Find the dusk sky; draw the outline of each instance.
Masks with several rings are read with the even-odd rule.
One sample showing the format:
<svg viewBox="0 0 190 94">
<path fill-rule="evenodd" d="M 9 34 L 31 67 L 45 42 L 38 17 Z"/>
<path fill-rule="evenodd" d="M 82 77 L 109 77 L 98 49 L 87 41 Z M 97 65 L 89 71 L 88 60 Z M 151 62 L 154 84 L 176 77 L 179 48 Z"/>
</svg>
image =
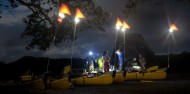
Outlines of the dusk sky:
<svg viewBox="0 0 190 94">
<path fill-rule="evenodd" d="M 136 25 L 133 24 L 131 28 L 133 28 L 127 32 L 134 32 L 142 34 L 146 41 L 154 52 L 157 54 L 168 54 L 168 45 L 167 36 L 169 33 L 169 22 L 173 23 L 178 27 L 178 31 L 173 32 L 174 41 L 173 39 L 171 50 L 172 53 L 180 53 L 184 51 L 190 51 L 190 4 L 178 3 L 174 0 L 169 1 L 161 0 L 165 1 L 162 6 L 156 6 L 151 3 L 145 3 L 138 6 L 137 11 L 137 16 Z M 50 55 L 50 57 L 55 58 L 71 58 L 71 43 L 62 43 L 57 47 L 49 51 L 43 52 L 39 50 L 35 49 L 28 51 L 25 48 L 30 41 L 29 38 L 20 39 L 20 34 L 25 30 L 25 25 L 21 20 L 29 13 L 23 5 L 13 10 L 9 10 L 3 9 L 2 13 L 2 17 L 0 20 L 0 39 L 1 37 L 0 44 L 0 61 L 7 63 L 12 62 L 24 56 L 46 57 Z M 127 2 L 127 0 L 96 0 L 97 4 L 98 5 L 108 12 L 111 13 L 110 20 L 109 24 L 105 24 L 106 32 L 101 32 L 96 28 L 89 29 L 81 32 L 77 33 L 78 38 L 75 42 L 74 57 L 85 58 L 88 54 L 89 51 L 93 51 L 93 52 L 101 54 L 104 50 L 108 50 L 110 56 L 115 45 L 114 44 L 116 32 L 115 27 L 116 16 L 122 15 L 122 10 Z M 6 0 L 0 0 L 5 3 Z"/>
</svg>

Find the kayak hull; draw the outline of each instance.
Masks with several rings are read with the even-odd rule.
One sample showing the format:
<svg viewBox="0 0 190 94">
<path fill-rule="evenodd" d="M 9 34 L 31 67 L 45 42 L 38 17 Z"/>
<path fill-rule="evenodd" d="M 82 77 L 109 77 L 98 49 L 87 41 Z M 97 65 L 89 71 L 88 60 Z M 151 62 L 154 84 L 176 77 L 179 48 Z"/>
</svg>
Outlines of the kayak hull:
<svg viewBox="0 0 190 94">
<path fill-rule="evenodd" d="M 53 80 L 55 81 L 50 81 L 48 86 L 50 87 L 48 88 L 55 89 L 68 89 L 70 86 L 68 78 L 61 78 L 63 79 Z"/>
<path fill-rule="evenodd" d="M 118 73 L 117 72 L 114 78 L 114 81 L 112 82 L 117 83 L 122 83 L 124 81 L 124 77 L 122 72 Z"/>
<path fill-rule="evenodd" d="M 130 73 L 126 73 L 125 81 L 126 80 L 156 80 L 165 79 L 166 77 L 166 72 L 160 71 L 158 72 L 154 72 L 144 73 L 134 72 Z"/>
<path fill-rule="evenodd" d="M 112 84 L 113 83 L 113 79 L 111 74 L 107 74 L 98 76 L 92 77 L 90 77 L 86 76 L 78 77 L 71 79 L 72 84 L 77 85 L 105 85 Z"/>
<path fill-rule="evenodd" d="M 42 79 L 38 79 L 36 80 L 27 82 L 22 84 L 22 86 L 24 86 L 26 88 L 39 89 L 40 89 L 40 90 L 45 88 L 44 84 Z"/>
</svg>

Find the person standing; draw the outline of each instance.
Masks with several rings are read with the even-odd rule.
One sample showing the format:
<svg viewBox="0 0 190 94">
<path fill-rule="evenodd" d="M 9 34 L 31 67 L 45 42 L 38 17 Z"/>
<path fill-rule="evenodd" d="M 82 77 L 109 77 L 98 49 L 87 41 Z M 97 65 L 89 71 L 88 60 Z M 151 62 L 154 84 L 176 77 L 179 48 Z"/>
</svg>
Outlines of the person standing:
<svg viewBox="0 0 190 94">
<path fill-rule="evenodd" d="M 110 57 L 108 55 L 108 51 L 104 51 L 103 54 L 103 58 L 102 56 L 103 60 L 104 68 L 104 72 L 108 72 L 109 70 Z"/>
<path fill-rule="evenodd" d="M 141 65 L 143 72 L 145 70 L 145 66 L 146 64 L 145 59 L 140 53 L 138 58 L 139 62 Z"/>
<path fill-rule="evenodd" d="M 116 53 L 118 55 L 119 63 L 119 70 L 122 70 L 123 64 L 123 56 L 120 50 L 117 50 Z"/>
<path fill-rule="evenodd" d="M 45 90 L 46 88 L 47 90 L 47 86 L 49 77 L 49 72 L 45 72 L 44 74 L 43 81 Z"/>
<path fill-rule="evenodd" d="M 102 72 L 103 70 L 103 61 L 101 55 L 100 58 L 99 56 L 97 61 L 98 63 L 98 67 L 99 69 L 98 70 Z"/>
</svg>

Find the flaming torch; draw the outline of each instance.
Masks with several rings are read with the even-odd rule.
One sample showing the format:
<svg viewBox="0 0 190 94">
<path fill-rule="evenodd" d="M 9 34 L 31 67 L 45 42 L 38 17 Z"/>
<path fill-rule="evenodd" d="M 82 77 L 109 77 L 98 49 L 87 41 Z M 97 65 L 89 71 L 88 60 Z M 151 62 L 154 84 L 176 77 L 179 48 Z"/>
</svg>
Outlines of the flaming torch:
<svg viewBox="0 0 190 94">
<path fill-rule="evenodd" d="M 74 30 L 73 40 L 72 49 L 71 62 L 71 68 L 72 66 L 72 60 L 73 56 L 74 44 L 75 40 L 74 42 L 75 38 L 76 30 L 77 24 L 81 21 L 79 20 L 86 17 L 82 14 L 82 13 L 78 7 L 76 10 L 75 20 L 74 18 L 75 23 Z"/>
<path fill-rule="evenodd" d="M 116 20 L 116 24 L 115 27 L 116 25 L 116 30 L 119 31 L 122 27 L 123 25 L 120 19 L 121 18 L 117 18 Z M 115 47 L 115 52 L 116 52 L 117 46 L 116 47 L 117 43 L 116 45 L 117 41 L 118 32 L 116 32 Z M 113 65 L 116 65 L 116 54 L 115 55 L 115 63 L 114 61 L 115 64 Z"/>
<path fill-rule="evenodd" d="M 171 42 L 170 44 L 171 40 L 171 37 L 170 33 L 171 35 L 173 31 L 177 31 L 178 29 L 176 25 L 174 24 L 170 24 L 170 29 L 169 30 L 170 34 L 169 35 L 169 39 L 168 52 L 168 69 L 170 66 L 170 50 Z"/>
<path fill-rule="evenodd" d="M 59 10 L 59 15 L 58 13 L 59 17 L 57 20 L 58 22 L 62 22 L 62 19 L 65 18 L 65 14 L 70 15 L 71 15 L 70 11 L 67 5 L 63 3 L 62 4 Z"/>
<path fill-rule="evenodd" d="M 116 30 L 124 32 L 124 61 L 125 59 L 125 30 L 130 28 L 130 27 L 124 20 L 123 23 L 121 22 L 120 18 L 117 18 L 116 25 Z M 116 45 L 118 33 L 117 31 L 116 35 L 115 46 L 115 52 L 117 50 Z M 115 55 L 115 64 L 116 62 L 116 53 Z"/>
<path fill-rule="evenodd" d="M 124 21 L 123 20 L 123 25 L 122 29 L 123 33 L 126 29 L 130 29 L 129 25 Z"/>
<path fill-rule="evenodd" d="M 125 61 L 125 33 L 126 29 L 130 29 L 130 27 L 124 20 L 123 22 L 123 26 L 121 31 L 124 32 L 124 50 L 123 55 L 124 53 L 123 57 L 124 55 L 124 63 Z"/>
<path fill-rule="evenodd" d="M 63 19 L 64 17 L 65 19 L 65 14 L 70 15 L 71 15 L 70 11 L 67 5 L 63 3 L 62 3 L 61 7 L 60 7 L 57 21 L 61 23 Z M 57 31 L 58 30 L 55 30 L 55 34 L 53 38 L 52 44 L 51 45 L 53 45 L 53 43 L 54 43 Z M 48 57 L 47 71 L 48 73 L 49 66 L 49 62 L 50 62 Z M 56 27 L 56 29 L 57 29 L 57 28 Z"/>
<path fill-rule="evenodd" d="M 116 29 L 119 30 L 121 29 L 123 25 L 120 19 L 121 18 L 117 18 L 116 25 Z"/>
<path fill-rule="evenodd" d="M 175 24 L 170 24 L 170 28 L 169 31 L 171 32 L 179 30 L 178 29 Z"/>
<path fill-rule="evenodd" d="M 75 23 L 78 24 L 80 20 L 80 18 L 85 18 L 83 14 L 82 13 L 78 7 L 76 10 Z"/>
</svg>

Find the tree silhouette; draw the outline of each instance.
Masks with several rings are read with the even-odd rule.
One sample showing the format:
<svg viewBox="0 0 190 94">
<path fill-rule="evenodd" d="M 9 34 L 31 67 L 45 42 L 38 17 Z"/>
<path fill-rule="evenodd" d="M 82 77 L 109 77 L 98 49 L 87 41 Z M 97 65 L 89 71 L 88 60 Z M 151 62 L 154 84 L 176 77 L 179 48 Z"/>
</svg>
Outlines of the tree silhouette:
<svg viewBox="0 0 190 94">
<path fill-rule="evenodd" d="M 94 26 L 98 27 L 101 31 L 105 31 L 102 25 L 109 18 L 109 14 L 104 11 L 103 9 L 98 6 L 96 6 L 95 2 L 92 0 L 9 0 L 10 4 L 10 6 L 5 6 L 10 9 L 14 9 L 21 5 L 26 7 L 30 10 L 30 14 L 27 15 L 23 20 L 23 21 L 26 25 L 26 27 L 24 31 L 21 36 L 21 38 L 30 37 L 32 38 L 31 41 L 26 48 L 26 49 L 30 50 L 32 48 L 37 48 L 44 51 L 49 49 L 51 47 L 54 36 L 56 36 L 54 41 L 53 44 L 56 45 L 62 42 L 73 40 L 72 36 L 73 34 L 74 24 L 73 20 L 75 14 L 75 10 L 78 6 L 86 17 L 87 18 L 78 25 L 77 26 L 77 30 L 80 31 Z M 68 5 L 71 11 L 72 16 L 67 16 L 66 20 L 65 18 L 62 23 L 58 23 L 57 21 L 59 8 L 62 3 L 64 3 Z M 4 5 L 0 4 L 1 8 Z"/>
</svg>

